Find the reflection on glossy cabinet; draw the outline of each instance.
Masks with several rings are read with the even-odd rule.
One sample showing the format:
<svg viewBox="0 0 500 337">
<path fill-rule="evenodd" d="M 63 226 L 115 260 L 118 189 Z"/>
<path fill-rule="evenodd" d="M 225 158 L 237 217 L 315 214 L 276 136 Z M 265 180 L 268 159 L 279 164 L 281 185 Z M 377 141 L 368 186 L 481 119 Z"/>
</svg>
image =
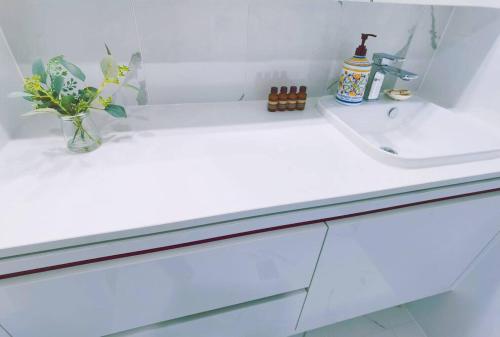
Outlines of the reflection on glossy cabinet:
<svg viewBox="0 0 500 337">
<path fill-rule="evenodd" d="M 305 289 L 293 293 L 275 296 L 270 298 L 207 313 L 179 319 L 108 336 L 109 337 L 165 337 L 169 336 L 178 337 L 287 337 L 294 332 L 298 317 L 305 298 Z"/>
<path fill-rule="evenodd" d="M 306 301 L 299 324 L 299 331 L 307 330 L 355 317 L 396 305 L 451 290 L 454 282 L 491 238 L 500 230 L 500 193 L 483 196 L 460 199 L 418 206 L 375 214 L 329 223 L 329 228 L 322 252 Z"/>
<path fill-rule="evenodd" d="M 225 307 L 302 289 L 308 288 L 326 231 L 325 223 L 310 226 L 241 237 L 185 248 L 110 261 L 0 281 L 0 322 L 14 337 L 77 337 L 100 336 Z"/>
</svg>

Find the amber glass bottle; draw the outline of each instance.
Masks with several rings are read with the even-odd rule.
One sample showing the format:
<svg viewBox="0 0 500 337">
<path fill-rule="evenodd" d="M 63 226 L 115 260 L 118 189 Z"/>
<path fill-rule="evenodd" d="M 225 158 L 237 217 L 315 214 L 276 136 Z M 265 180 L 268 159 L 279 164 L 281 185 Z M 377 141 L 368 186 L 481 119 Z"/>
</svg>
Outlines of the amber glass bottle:
<svg viewBox="0 0 500 337">
<path fill-rule="evenodd" d="M 297 104 L 297 87 L 295 86 L 291 86 L 290 91 L 290 92 L 288 95 L 288 99 L 287 108 L 289 111 L 293 111 L 296 110 Z"/>
<path fill-rule="evenodd" d="M 305 108 L 307 97 L 307 89 L 305 86 L 301 86 L 297 95 L 297 110 L 304 110 Z"/>
<path fill-rule="evenodd" d="M 271 91 L 268 97 L 268 111 L 273 112 L 277 111 L 279 98 L 278 95 L 278 89 L 277 87 L 273 87 L 272 86 Z"/>
<path fill-rule="evenodd" d="M 278 111 L 286 111 L 288 103 L 288 99 L 287 88 L 286 86 L 282 86 L 280 89 L 279 99 L 278 106 Z"/>
</svg>

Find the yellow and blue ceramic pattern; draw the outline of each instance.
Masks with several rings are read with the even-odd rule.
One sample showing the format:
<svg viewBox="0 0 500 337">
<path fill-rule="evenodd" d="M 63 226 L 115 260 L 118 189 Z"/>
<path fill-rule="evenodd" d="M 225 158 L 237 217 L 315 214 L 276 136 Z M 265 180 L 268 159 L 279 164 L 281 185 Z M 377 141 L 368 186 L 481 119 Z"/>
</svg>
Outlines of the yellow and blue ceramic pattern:
<svg viewBox="0 0 500 337">
<path fill-rule="evenodd" d="M 340 77 L 338 91 L 337 90 L 336 100 L 340 103 L 348 105 L 354 105 L 361 104 L 371 68 L 371 65 L 369 61 L 366 57 L 362 57 L 354 56 L 353 58 L 347 59 L 344 63 L 343 69 Z"/>
</svg>

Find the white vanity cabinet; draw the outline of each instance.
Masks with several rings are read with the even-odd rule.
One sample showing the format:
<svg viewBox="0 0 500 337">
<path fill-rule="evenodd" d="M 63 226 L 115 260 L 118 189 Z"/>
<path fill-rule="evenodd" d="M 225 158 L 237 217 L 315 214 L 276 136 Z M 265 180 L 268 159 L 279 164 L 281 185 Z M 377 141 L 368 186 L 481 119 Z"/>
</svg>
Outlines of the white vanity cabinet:
<svg viewBox="0 0 500 337">
<path fill-rule="evenodd" d="M 102 336 L 269 297 L 302 290 L 309 286 L 326 232 L 326 225 L 322 223 L 314 225 L 250 235 L 166 251 L 124 258 L 15 278 L 0 281 L 0 324 L 14 337 L 85 337 Z M 287 311 L 281 302 L 270 306 L 281 310 L 290 332 L 294 329 L 305 296 L 300 293 L 287 302 Z"/>
<path fill-rule="evenodd" d="M 328 223 L 328 232 L 297 329 L 303 331 L 340 321 L 411 301 L 451 290 L 455 281 L 482 249 L 500 230 L 500 193 L 491 194 L 439 202 L 382 212 Z"/>
<path fill-rule="evenodd" d="M 202 314 L 132 330 L 107 336 L 108 337 L 233 337 L 287 337 L 294 333 L 297 320 L 305 298 L 306 290 L 301 290 L 289 294 L 279 295 L 272 298 Z"/>
</svg>

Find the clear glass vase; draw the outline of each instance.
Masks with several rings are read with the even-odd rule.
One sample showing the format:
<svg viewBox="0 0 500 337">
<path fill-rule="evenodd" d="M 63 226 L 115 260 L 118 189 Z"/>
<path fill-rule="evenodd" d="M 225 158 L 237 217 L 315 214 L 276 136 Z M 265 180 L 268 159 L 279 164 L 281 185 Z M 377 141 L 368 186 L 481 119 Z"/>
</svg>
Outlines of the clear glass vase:
<svg viewBox="0 0 500 337">
<path fill-rule="evenodd" d="M 99 132 L 95 124 L 91 118 L 89 112 L 84 112 L 77 115 L 71 116 L 60 115 L 62 132 L 67 144 L 68 149 L 73 152 L 82 153 L 90 152 L 98 148 L 102 142 Z"/>
</svg>

